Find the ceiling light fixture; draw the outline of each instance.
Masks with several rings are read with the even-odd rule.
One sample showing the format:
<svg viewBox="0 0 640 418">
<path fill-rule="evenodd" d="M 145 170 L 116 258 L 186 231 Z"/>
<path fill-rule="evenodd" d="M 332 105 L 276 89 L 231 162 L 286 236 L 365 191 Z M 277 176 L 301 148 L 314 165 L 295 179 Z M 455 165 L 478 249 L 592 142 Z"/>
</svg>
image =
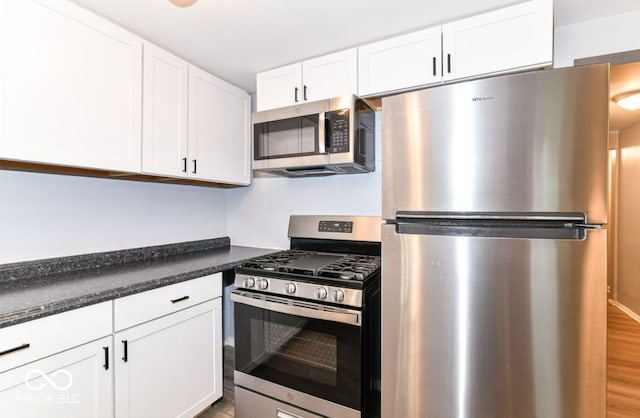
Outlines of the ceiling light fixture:
<svg viewBox="0 0 640 418">
<path fill-rule="evenodd" d="M 640 90 L 634 90 L 620 94 L 613 97 L 613 100 L 621 107 L 628 110 L 640 110 Z"/>
<path fill-rule="evenodd" d="M 179 7 L 187 7 L 192 5 L 198 0 L 169 0 L 170 2 Z"/>
</svg>

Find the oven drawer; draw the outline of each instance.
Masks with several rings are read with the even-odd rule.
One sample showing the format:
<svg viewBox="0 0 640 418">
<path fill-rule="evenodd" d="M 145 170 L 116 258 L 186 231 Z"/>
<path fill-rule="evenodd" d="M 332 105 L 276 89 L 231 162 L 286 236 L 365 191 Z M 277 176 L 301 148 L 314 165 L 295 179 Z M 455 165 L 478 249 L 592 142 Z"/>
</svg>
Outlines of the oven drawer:
<svg viewBox="0 0 640 418">
<path fill-rule="evenodd" d="M 151 290 L 114 300 L 114 328 L 116 332 L 195 305 L 221 296 L 222 290 L 222 272 L 211 275 Z"/>
<path fill-rule="evenodd" d="M 270 398 L 263 396 L 237 386 L 235 388 L 235 418 L 253 418 L 257 417 L 268 418 L 323 418 L 323 417 Z"/>
</svg>

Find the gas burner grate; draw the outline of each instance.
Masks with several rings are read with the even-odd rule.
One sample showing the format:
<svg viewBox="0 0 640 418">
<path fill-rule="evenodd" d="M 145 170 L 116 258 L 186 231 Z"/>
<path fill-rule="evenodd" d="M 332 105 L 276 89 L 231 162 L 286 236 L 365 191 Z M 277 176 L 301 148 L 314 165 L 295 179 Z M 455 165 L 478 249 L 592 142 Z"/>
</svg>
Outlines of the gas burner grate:
<svg viewBox="0 0 640 418">
<path fill-rule="evenodd" d="M 294 250 L 288 250 L 254 258 L 246 262 L 243 266 L 249 268 L 254 268 L 269 271 L 282 271 L 282 268 L 288 264 L 302 257 L 308 256 L 309 252 Z"/>
<path fill-rule="evenodd" d="M 318 271 L 319 276 L 344 279 L 363 280 L 380 269 L 380 257 L 355 255 L 349 255 L 340 259 L 333 263 L 327 265 Z"/>
<path fill-rule="evenodd" d="M 363 280 L 375 273 L 380 269 L 380 257 L 375 256 L 359 255 L 319 253 L 309 251 L 295 250 L 288 250 L 273 254 L 257 257 L 246 262 L 242 267 L 253 269 L 318 277 L 336 278 L 348 280 Z M 314 267 L 305 264 L 305 261 L 314 261 L 323 256 L 332 257 L 336 257 L 336 260 Z"/>
</svg>

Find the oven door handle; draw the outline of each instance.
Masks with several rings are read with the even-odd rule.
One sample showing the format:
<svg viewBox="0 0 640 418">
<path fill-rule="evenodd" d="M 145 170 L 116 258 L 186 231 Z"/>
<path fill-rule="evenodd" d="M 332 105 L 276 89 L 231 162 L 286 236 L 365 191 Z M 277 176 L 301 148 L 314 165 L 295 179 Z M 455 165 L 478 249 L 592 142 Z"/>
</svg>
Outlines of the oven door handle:
<svg viewBox="0 0 640 418">
<path fill-rule="evenodd" d="M 289 299 L 278 298 L 279 301 L 269 300 L 265 300 L 261 298 L 256 298 L 244 295 L 243 292 L 233 291 L 231 294 L 231 298 L 234 302 L 252 306 L 267 310 L 304 317 L 337 322 L 358 326 L 361 326 L 361 314 L 360 312 L 343 309 L 332 311 L 292 305 Z M 320 304 L 315 306 L 321 307 Z M 276 299 L 274 296 L 272 299 Z"/>
</svg>

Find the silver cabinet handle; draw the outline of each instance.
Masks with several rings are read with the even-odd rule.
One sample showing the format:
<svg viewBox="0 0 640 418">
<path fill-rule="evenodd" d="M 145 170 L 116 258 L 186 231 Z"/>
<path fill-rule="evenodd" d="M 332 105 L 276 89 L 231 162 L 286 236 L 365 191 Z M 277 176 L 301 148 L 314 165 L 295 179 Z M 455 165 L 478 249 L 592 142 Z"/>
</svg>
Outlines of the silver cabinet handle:
<svg viewBox="0 0 640 418">
<path fill-rule="evenodd" d="M 280 409 L 277 409 L 277 412 L 276 417 L 279 418 L 301 418 L 301 417 L 297 415 L 291 414 Z"/>
</svg>

